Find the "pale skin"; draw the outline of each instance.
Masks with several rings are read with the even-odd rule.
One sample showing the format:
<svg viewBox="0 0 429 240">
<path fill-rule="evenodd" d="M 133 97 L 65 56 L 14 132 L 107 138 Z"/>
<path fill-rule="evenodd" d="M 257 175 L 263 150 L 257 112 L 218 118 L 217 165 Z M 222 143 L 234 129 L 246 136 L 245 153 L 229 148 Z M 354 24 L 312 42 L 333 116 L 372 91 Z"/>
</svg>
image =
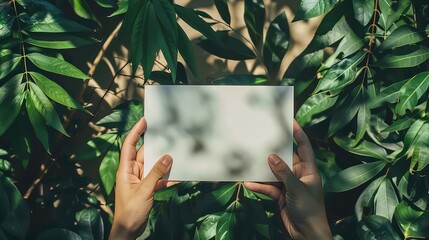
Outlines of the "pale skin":
<svg viewBox="0 0 429 240">
<path fill-rule="evenodd" d="M 281 217 L 286 228 L 293 239 L 333 239 L 327 221 L 324 207 L 323 194 L 320 176 L 318 172 L 312 147 L 306 135 L 295 120 L 294 125 L 294 137 L 298 145 L 298 153 L 293 156 L 293 172 L 281 158 L 273 154 L 268 157 L 268 164 L 274 174 L 280 182 L 275 184 L 246 182 L 245 186 L 250 190 L 264 194 L 278 201 Z M 122 149 L 119 166 L 116 177 L 115 203 L 115 215 L 109 239 L 135 239 L 142 234 L 147 224 L 148 217 L 153 204 L 154 191 L 176 184 L 160 180 L 169 172 L 173 160 L 170 155 L 165 155 L 159 159 L 147 176 L 143 179 L 144 153 L 144 147 L 136 149 L 137 142 L 145 130 L 147 123 L 143 117 L 131 130 L 125 140 Z"/>
</svg>

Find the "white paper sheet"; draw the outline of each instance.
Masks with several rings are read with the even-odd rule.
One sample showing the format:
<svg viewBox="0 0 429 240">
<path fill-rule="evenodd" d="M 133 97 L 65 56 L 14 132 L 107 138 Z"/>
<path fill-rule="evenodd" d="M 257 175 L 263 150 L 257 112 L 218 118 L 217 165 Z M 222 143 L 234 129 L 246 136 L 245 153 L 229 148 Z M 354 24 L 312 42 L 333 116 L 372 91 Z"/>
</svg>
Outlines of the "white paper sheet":
<svg viewBox="0 0 429 240">
<path fill-rule="evenodd" d="M 292 167 L 293 145 L 293 87 L 285 86 L 168 86 L 153 85 L 145 87 L 145 116 L 147 120 L 147 129 L 144 136 L 145 152 L 144 177 L 160 157 L 168 152 L 173 158 L 173 164 L 169 175 L 166 179 L 178 181 L 251 181 L 266 182 L 277 181 L 270 169 L 267 162 L 267 158 L 270 153 L 275 153 L 282 157 L 288 165 Z"/>
</svg>

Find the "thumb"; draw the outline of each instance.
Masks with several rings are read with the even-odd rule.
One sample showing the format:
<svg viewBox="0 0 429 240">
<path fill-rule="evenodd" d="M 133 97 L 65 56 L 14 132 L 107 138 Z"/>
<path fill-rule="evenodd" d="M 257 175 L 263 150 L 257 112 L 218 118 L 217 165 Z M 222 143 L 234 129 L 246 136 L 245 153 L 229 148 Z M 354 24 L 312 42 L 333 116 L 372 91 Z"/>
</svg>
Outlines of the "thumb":
<svg viewBox="0 0 429 240">
<path fill-rule="evenodd" d="M 171 167 L 173 159 L 170 155 L 166 154 L 166 155 L 162 156 L 154 165 L 153 167 L 142 182 L 141 183 L 145 185 L 145 188 L 153 189 L 153 192 L 159 180 L 163 178 L 169 171 Z"/>
<path fill-rule="evenodd" d="M 269 167 L 270 165 L 271 170 L 277 179 L 283 183 L 287 191 L 292 191 L 298 187 L 300 182 L 296 177 L 284 160 L 277 155 L 275 154 L 270 154 L 268 157 Z"/>
</svg>

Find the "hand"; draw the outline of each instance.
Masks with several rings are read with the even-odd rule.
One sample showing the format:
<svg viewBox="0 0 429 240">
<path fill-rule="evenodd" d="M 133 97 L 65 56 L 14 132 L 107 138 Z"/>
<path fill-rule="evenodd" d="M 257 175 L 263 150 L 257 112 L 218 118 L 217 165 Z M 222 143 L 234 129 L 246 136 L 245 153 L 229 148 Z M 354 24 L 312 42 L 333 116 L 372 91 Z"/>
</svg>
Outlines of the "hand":
<svg viewBox="0 0 429 240">
<path fill-rule="evenodd" d="M 324 201 L 321 180 L 316 164 L 314 153 L 308 138 L 296 121 L 294 121 L 293 134 L 298 146 L 298 154 L 294 153 L 293 160 L 293 173 L 289 167 L 279 156 L 272 154 L 268 157 L 268 163 L 273 173 L 282 184 L 245 183 L 245 186 L 250 190 L 264 194 L 278 201 L 281 217 L 286 228 L 290 235 L 294 239 L 333 239 L 327 221 L 324 205 Z"/>
<path fill-rule="evenodd" d="M 137 152 L 136 145 L 141 135 L 145 130 L 147 125 L 146 121 L 143 117 L 131 130 L 123 143 L 119 165 L 116 177 L 115 200 L 115 210 L 114 219 L 109 239 L 135 239 L 142 234 L 146 226 L 148 217 L 153 204 L 153 200 L 154 192 L 159 189 L 174 184 L 166 181 L 160 181 L 170 169 L 172 164 L 172 159 L 170 155 L 165 155 L 158 160 L 147 176 L 143 180 L 144 153 L 144 149 L 143 145 Z"/>
</svg>

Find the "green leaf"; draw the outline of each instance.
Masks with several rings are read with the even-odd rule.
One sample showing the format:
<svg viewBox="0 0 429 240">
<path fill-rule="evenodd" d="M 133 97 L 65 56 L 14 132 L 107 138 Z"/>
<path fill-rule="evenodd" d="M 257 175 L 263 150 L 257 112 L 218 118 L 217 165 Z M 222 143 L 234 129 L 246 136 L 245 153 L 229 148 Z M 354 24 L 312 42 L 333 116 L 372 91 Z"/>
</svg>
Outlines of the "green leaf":
<svg viewBox="0 0 429 240">
<path fill-rule="evenodd" d="M 41 39 L 34 38 L 28 37 L 30 38 L 25 39 L 25 42 L 35 46 L 51 49 L 69 49 L 78 48 L 84 46 L 90 45 L 94 43 L 94 41 L 79 37 L 70 35 L 62 35 L 60 36 L 54 35 L 50 36 L 49 35 L 49 40 L 40 38 Z"/>
<path fill-rule="evenodd" d="M 71 64 L 61 59 L 47 56 L 40 53 L 32 53 L 27 55 L 27 57 L 34 65 L 43 70 L 61 75 L 79 79 L 88 79 L 89 77 L 77 68 Z"/>
<path fill-rule="evenodd" d="M 54 229 L 49 229 L 41 233 L 37 238 L 37 240 L 56 240 L 60 239 L 69 240 L 82 240 L 82 238 L 76 233 L 72 231 L 62 228 L 52 228 Z"/>
<path fill-rule="evenodd" d="M 365 39 L 362 38 L 357 36 L 356 35 L 353 31 L 350 31 L 350 32 L 346 34 L 344 38 L 341 41 L 336 50 L 336 53 L 342 53 L 339 55 L 343 58 L 347 57 L 353 54 L 362 49 L 362 48 L 365 44 Z"/>
<path fill-rule="evenodd" d="M 30 212 L 26 202 L 13 182 L 0 171 L 0 199 L 1 203 L 0 210 L 0 229 L 8 233 L 14 237 L 18 239 L 24 239 L 27 232 L 29 226 L 30 216 Z"/>
<path fill-rule="evenodd" d="M 395 110 L 398 114 L 403 115 L 406 113 L 406 110 L 410 110 L 413 111 L 417 104 L 419 99 L 426 93 L 429 87 L 429 72 L 421 72 L 408 80 L 401 88 L 398 94 L 399 98 L 399 102 L 396 106 Z"/>
<path fill-rule="evenodd" d="M 26 106 L 27 112 L 29 119 L 37 138 L 48 153 L 51 154 L 50 151 L 49 134 L 47 126 L 44 120 L 41 115 L 37 110 L 34 105 L 34 104 L 29 96 L 27 94 L 26 101 Z"/>
<path fill-rule="evenodd" d="M 400 118 L 396 119 L 393 123 L 389 125 L 380 132 L 387 132 L 400 131 L 408 128 L 416 121 L 415 116 L 411 116 L 405 115 Z"/>
<path fill-rule="evenodd" d="M 265 76 L 257 75 L 237 74 L 232 74 L 234 75 L 231 75 L 214 80 L 213 83 L 215 85 L 262 85 L 267 82 L 267 80 Z"/>
<path fill-rule="evenodd" d="M 196 78 L 198 76 L 196 64 L 195 55 L 194 49 L 188 37 L 182 28 L 179 25 L 177 26 L 178 30 L 178 50 L 181 55 L 185 61 L 187 65 Z"/>
<path fill-rule="evenodd" d="M 397 102 L 399 98 L 398 97 L 399 91 L 405 83 L 407 81 L 405 80 L 398 82 L 392 84 L 385 88 L 378 94 L 375 97 L 370 100 L 369 106 L 371 109 L 376 108 L 382 106 L 382 104 L 388 102 L 388 103 L 392 103 Z"/>
<path fill-rule="evenodd" d="M 0 57 L 0 80 L 4 78 L 14 70 L 18 67 L 22 58 L 20 55 L 16 54 L 9 54 L 11 55 L 7 55 Z"/>
<path fill-rule="evenodd" d="M 366 26 L 370 21 L 372 18 L 374 11 L 374 1 L 372 0 L 353 0 L 353 3 L 354 15 L 356 19 L 362 26 Z"/>
<path fill-rule="evenodd" d="M 354 140 L 347 137 L 334 137 L 334 140 L 336 144 L 337 144 L 344 149 L 351 153 L 358 155 L 382 160 L 386 160 L 387 153 L 385 149 L 381 147 L 374 143 L 365 140 L 361 141 L 358 145 L 354 146 Z"/>
<path fill-rule="evenodd" d="M 367 163 L 361 164 L 354 166 L 348 168 L 338 173 L 328 180 L 324 187 L 325 191 L 332 192 L 342 192 L 350 190 L 359 186 L 371 179 L 379 173 L 386 165 L 386 161 L 376 161 L 378 162 Z"/>
<path fill-rule="evenodd" d="M 25 31 L 32 32 L 54 33 L 75 32 L 90 32 L 93 30 L 85 26 L 81 25 L 62 16 L 56 15 L 52 13 L 39 11 L 33 14 L 29 20 L 24 28 Z"/>
<path fill-rule="evenodd" d="M 374 200 L 375 204 L 375 214 L 386 218 L 390 221 L 392 221 L 393 215 L 396 207 L 399 203 L 394 187 L 391 182 L 389 178 L 384 178 L 384 179 L 381 183 Z"/>
<path fill-rule="evenodd" d="M 367 130 L 368 130 L 370 121 L 371 115 L 370 109 L 368 105 L 369 97 L 367 91 L 365 87 L 362 87 L 362 93 L 361 91 L 362 97 L 362 101 L 359 108 L 357 115 L 357 127 L 355 141 L 356 144 L 363 138 Z"/>
<path fill-rule="evenodd" d="M 100 214 L 99 213 L 95 208 L 86 208 L 76 213 L 76 218 L 78 230 L 80 237 L 81 237 L 86 240 L 100 240 L 104 239 L 104 226 L 103 221 Z"/>
<path fill-rule="evenodd" d="M 327 94 L 323 93 L 320 93 L 313 95 L 306 100 L 301 106 L 296 114 L 295 118 L 302 127 L 307 127 L 318 123 L 323 120 L 327 118 L 327 116 L 324 116 L 322 113 L 333 106 L 337 102 L 338 96 L 331 96 Z"/>
<path fill-rule="evenodd" d="M 363 87 L 359 85 L 354 88 L 346 98 L 339 104 L 337 104 L 332 117 L 330 121 L 328 132 L 330 137 L 336 133 L 349 123 L 356 115 L 363 104 L 365 98 L 364 93 Z"/>
<path fill-rule="evenodd" d="M 107 133 L 99 136 L 88 141 L 84 147 L 78 149 L 80 150 L 76 153 L 75 161 L 76 160 L 78 161 L 94 159 L 100 156 L 106 152 L 112 145 L 116 140 L 119 136 L 116 134 L 111 133 Z"/>
<path fill-rule="evenodd" d="M 286 15 L 283 11 L 271 22 L 266 35 L 264 44 L 263 49 L 263 60 L 266 67 L 269 73 L 276 73 L 279 69 L 282 61 L 286 53 L 289 46 L 290 36 L 288 22 Z"/>
<path fill-rule="evenodd" d="M 237 188 L 238 184 L 238 183 L 232 184 L 234 183 L 229 183 L 224 185 L 218 189 L 214 191 L 210 192 L 203 196 L 200 202 L 201 203 L 198 207 L 197 212 L 198 213 L 212 212 L 212 209 L 224 207 L 231 199 Z"/>
<path fill-rule="evenodd" d="M 119 165 L 119 150 L 117 146 L 113 145 L 101 162 L 99 169 L 100 178 L 105 190 L 107 195 L 110 195 L 113 189 L 115 183 L 116 175 L 117 170 Z"/>
<path fill-rule="evenodd" d="M 63 134 L 67 136 L 69 136 L 63 127 L 63 126 L 60 119 L 51 102 L 50 101 L 39 87 L 35 84 L 31 82 L 30 83 L 30 96 L 35 107 L 45 120 L 47 124 Z"/>
<path fill-rule="evenodd" d="M 405 202 L 402 202 L 396 207 L 394 215 L 399 227 L 404 235 L 405 239 L 412 238 L 423 238 L 427 237 L 427 233 L 429 232 L 429 211 L 421 211 L 413 207 L 406 204 Z"/>
<path fill-rule="evenodd" d="M 233 228 L 236 223 L 236 218 L 235 214 L 227 211 L 222 214 L 219 219 L 216 228 L 216 235 L 215 239 L 218 240 L 231 240 L 235 239 L 234 236 L 235 236 Z"/>
<path fill-rule="evenodd" d="M 416 170 L 416 171 L 420 171 L 424 169 L 429 163 L 429 123 L 425 123 L 420 130 L 420 134 L 416 137 L 412 159 L 410 166 L 410 171 L 413 171 L 416 164 L 418 166 Z"/>
<path fill-rule="evenodd" d="M 327 12 L 333 8 L 333 6 L 340 0 L 301 0 L 299 8 L 293 21 L 306 20 L 310 18 L 318 16 L 323 14 Z"/>
<path fill-rule="evenodd" d="M 379 7 L 381 15 L 380 16 L 379 22 L 382 27 L 386 31 L 398 20 L 406 9 L 410 6 L 411 2 L 410 0 L 403 0 L 399 1 L 391 0 L 380 0 L 379 3 Z"/>
<path fill-rule="evenodd" d="M 12 124 L 18 115 L 20 111 L 23 102 L 24 96 L 24 95 L 21 91 L 19 94 L 15 96 L 12 100 L 8 101 L 6 101 L 0 104 L 0 117 L 1 121 L 0 128 L 0 136 L 3 135 L 6 131 Z"/>
<path fill-rule="evenodd" d="M 228 31 L 220 31 L 215 33 L 222 42 L 222 44 L 219 44 L 211 39 L 206 39 L 202 38 L 197 44 L 202 48 L 208 52 L 212 54 L 221 58 L 229 59 L 234 60 L 244 60 L 257 58 L 256 57 L 255 53 L 246 46 L 243 42 L 236 38 L 232 37 L 228 35 Z"/>
<path fill-rule="evenodd" d="M 82 111 L 90 114 L 90 112 L 84 108 L 65 91 L 61 86 L 49 79 L 43 75 L 36 72 L 29 72 L 35 82 L 39 87 L 42 91 L 45 94 L 51 99 L 58 103 L 71 108 L 76 109 L 82 110 Z"/>
<path fill-rule="evenodd" d="M 211 239 L 216 236 L 216 232 L 217 224 L 220 218 L 222 213 L 221 212 L 219 213 L 215 213 L 207 215 L 207 216 L 202 222 L 199 228 L 199 234 L 201 239 Z"/>
<path fill-rule="evenodd" d="M 245 0 L 245 6 L 244 19 L 248 32 L 253 43 L 256 47 L 257 49 L 260 45 L 262 40 L 263 34 L 263 28 L 265 21 L 265 10 L 264 1 L 262 0 Z"/>
<path fill-rule="evenodd" d="M 81 17 L 85 19 L 94 20 L 92 21 L 98 22 L 98 21 L 95 15 L 91 10 L 86 0 L 69 0 L 69 3 L 76 14 Z"/>
<path fill-rule="evenodd" d="M 156 192 L 155 192 L 154 196 L 154 200 L 157 201 L 165 201 L 170 199 L 175 194 L 177 194 L 178 190 L 178 188 L 174 186 L 166 188 L 160 190 Z"/>
<path fill-rule="evenodd" d="M 0 39 L 6 38 L 7 37 L 11 35 L 13 30 L 13 25 L 16 18 L 14 17 L 8 17 L 6 14 L 6 16 L 0 13 Z M 6 11 L 6 9 L 2 7 L 2 11 Z"/>
<path fill-rule="evenodd" d="M 133 71 L 135 73 L 140 63 L 143 63 L 143 52 L 145 52 L 145 63 L 147 61 L 153 63 L 148 67 L 145 65 L 142 66 L 145 73 L 147 74 L 147 71 L 152 71 L 152 67 L 155 56 L 156 52 L 160 49 L 156 46 L 152 46 L 152 48 L 148 49 L 149 44 L 147 39 L 158 36 L 158 33 L 156 32 L 152 35 L 146 35 L 147 27 L 145 24 L 146 19 L 149 14 L 147 10 L 148 8 L 148 1 L 137 1 L 141 3 L 145 2 L 136 14 L 135 20 L 133 20 L 133 25 L 131 33 L 131 56 Z M 127 20 L 129 15 L 136 9 L 128 11 L 123 24 L 121 30 L 127 28 L 125 24 Z M 131 4 L 136 0 L 130 2 L 130 6 Z M 146 38 L 144 41 L 144 36 Z M 155 45 L 157 42 L 155 40 Z M 143 47 L 143 42 L 145 44 Z"/>
<path fill-rule="evenodd" d="M 220 15 L 223 20 L 228 24 L 232 23 L 231 22 L 231 18 L 230 13 L 228 6 L 227 0 L 214 0 L 214 5 L 215 3 L 216 8 Z"/>
<path fill-rule="evenodd" d="M 16 75 L 10 79 L 4 84 L 0 88 L 0 104 L 1 104 L 7 99 L 15 96 L 21 92 L 22 92 L 23 88 L 21 86 L 20 88 L 23 75 L 22 73 Z"/>
<path fill-rule="evenodd" d="M 360 239 L 382 239 L 397 240 L 401 240 L 401 238 L 395 231 L 392 227 L 392 225 L 389 220 L 384 217 L 376 215 L 371 215 L 364 218 L 358 223 L 357 228 L 357 232 Z"/>
<path fill-rule="evenodd" d="M 385 178 L 386 177 L 382 176 L 371 182 L 360 195 L 357 201 L 356 200 L 354 211 L 358 221 L 362 220 L 363 217 L 369 213 L 372 213 L 373 208 L 374 196 L 381 183 Z"/>
<path fill-rule="evenodd" d="M 122 103 L 115 108 L 112 113 L 99 120 L 96 124 L 111 129 L 115 129 L 119 131 L 123 131 L 130 130 L 144 115 L 144 108 L 142 103 L 138 101 L 130 101 Z"/>
<path fill-rule="evenodd" d="M 417 32 L 417 30 L 407 25 L 402 25 L 404 26 L 399 27 L 392 32 L 387 38 L 379 47 L 379 49 L 383 51 L 389 49 L 391 49 L 408 45 L 414 44 L 420 42 L 424 40 L 423 36 Z"/>
<path fill-rule="evenodd" d="M 412 46 L 406 46 L 395 50 L 390 54 L 388 54 L 378 61 L 377 66 L 383 68 L 403 68 L 414 67 L 419 65 L 426 61 L 429 57 L 429 48 L 421 45 L 414 45 Z"/>
<path fill-rule="evenodd" d="M 319 82 L 314 92 L 316 93 L 322 91 L 335 91 L 343 88 L 352 82 L 356 78 L 357 70 L 357 65 L 363 60 L 366 55 L 364 52 L 360 52 L 351 58 L 346 58 L 331 67 Z"/>
</svg>

